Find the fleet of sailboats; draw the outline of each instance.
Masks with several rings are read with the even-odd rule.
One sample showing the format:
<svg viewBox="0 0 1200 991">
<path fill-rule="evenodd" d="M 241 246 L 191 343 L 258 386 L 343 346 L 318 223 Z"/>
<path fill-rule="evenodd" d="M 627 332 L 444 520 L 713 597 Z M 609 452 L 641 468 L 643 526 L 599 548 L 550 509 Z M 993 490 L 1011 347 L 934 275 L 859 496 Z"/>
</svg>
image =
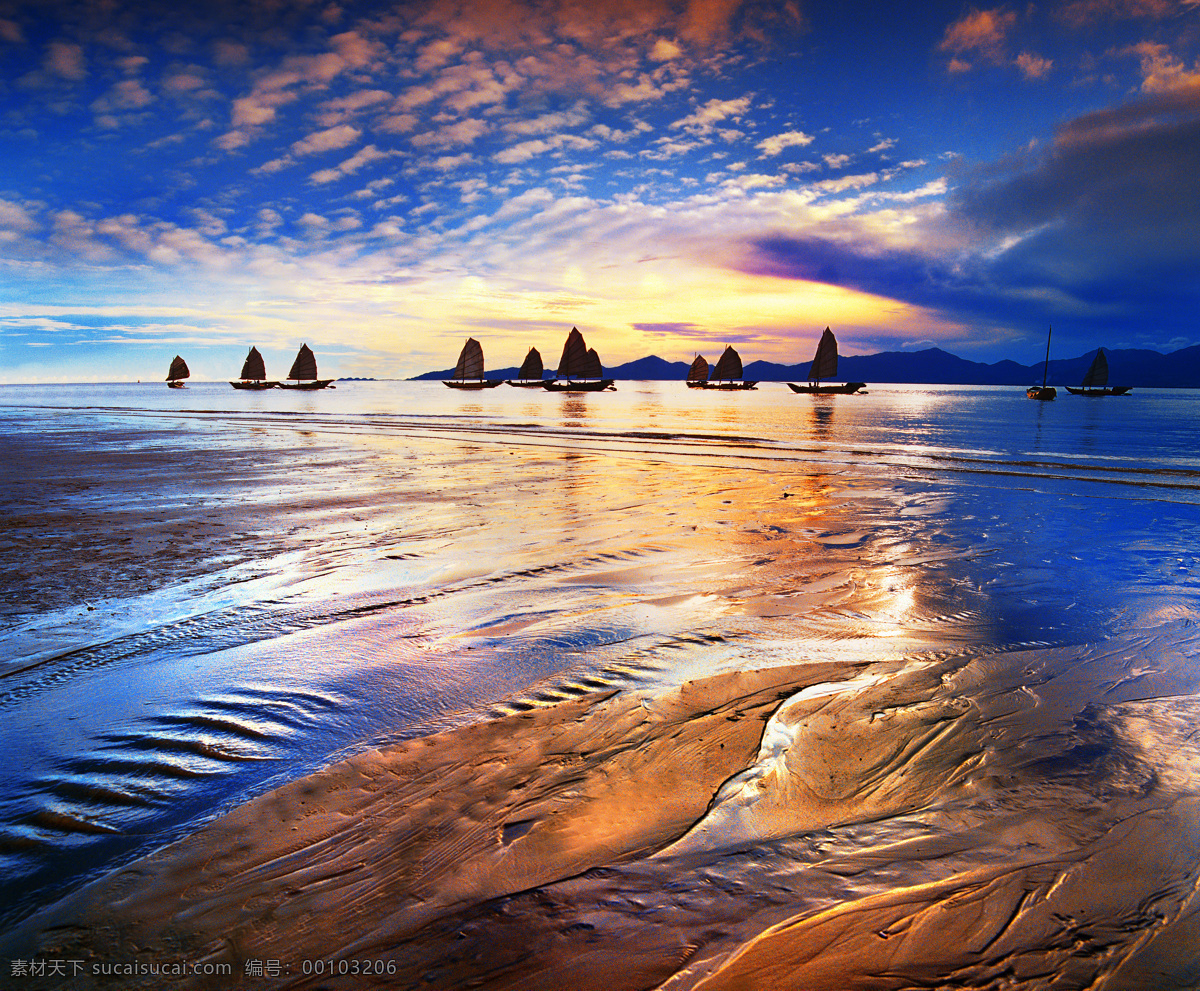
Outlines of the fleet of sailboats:
<svg viewBox="0 0 1200 991">
<path fill-rule="evenodd" d="M 506 380 L 510 386 L 522 388 L 543 388 L 543 375 L 544 369 L 541 356 L 537 349 L 531 347 L 528 352 L 518 371 L 516 379 Z"/>
<path fill-rule="evenodd" d="M 866 388 L 866 383 L 852 382 L 833 384 L 826 381 L 837 375 L 838 359 L 838 352 L 836 339 L 830 328 L 826 327 L 820 339 L 812 362 L 810 366 L 808 385 L 801 385 L 789 382 L 788 386 L 794 393 L 811 394 L 852 394 Z"/>
<path fill-rule="evenodd" d="M 182 356 L 176 355 L 170 364 L 166 381 L 169 388 L 183 388 L 184 384 L 183 380 L 190 377 L 190 371 Z"/>
<path fill-rule="evenodd" d="M 263 390 L 275 387 L 278 383 L 266 379 L 265 365 L 263 357 L 255 346 L 251 346 L 242 367 L 239 379 L 229 382 L 234 389 L 245 390 Z"/>
<path fill-rule="evenodd" d="M 1097 397 L 1123 395 L 1127 394 L 1130 390 L 1129 386 L 1111 387 L 1107 386 L 1109 371 L 1107 359 L 1101 347 L 1097 352 L 1079 387 L 1066 386 L 1067 391 L 1072 394 Z"/>
<path fill-rule="evenodd" d="M 743 365 L 739 354 L 731 345 L 727 345 L 708 378 L 701 386 L 706 389 L 735 390 L 756 389 L 757 381 L 748 381 L 743 379 Z"/>
<path fill-rule="evenodd" d="M 287 380 L 278 382 L 278 386 L 283 389 L 306 390 L 314 390 L 328 388 L 334 379 L 319 379 L 315 356 L 311 349 L 306 344 L 302 344 L 288 374 Z"/>
<path fill-rule="evenodd" d="M 484 360 L 482 347 L 476 339 L 468 338 L 461 351 L 452 378 L 443 382 L 450 388 L 476 390 L 495 387 L 504 383 L 502 379 L 489 380 L 484 378 Z"/>
<path fill-rule="evenodd" d="M 555 379 L 543 381 L 543 388 L 550 391 L 602 391 L 615 390 L 614 379 L 604 378 L 601 362 L 595 350 L 587 348 L 583 335 L 573 326 L 564 346 Z"/>
</svg>

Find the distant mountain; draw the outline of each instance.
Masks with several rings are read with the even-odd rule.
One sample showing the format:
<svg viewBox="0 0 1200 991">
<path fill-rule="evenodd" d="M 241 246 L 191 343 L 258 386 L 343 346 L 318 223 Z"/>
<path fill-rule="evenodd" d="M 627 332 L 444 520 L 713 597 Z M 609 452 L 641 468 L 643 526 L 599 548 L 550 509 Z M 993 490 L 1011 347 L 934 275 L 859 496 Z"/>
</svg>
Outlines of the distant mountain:
<svg viewBox="0 0 1200 991">
<path fill-rule="evenodd" d="M 1025 365 L 1009 360 L 988 364 L 965 360 L 936 347 L 914 352 L 893 351 L 861 356 L 841 356 L 837 380 L 885 384 L 944 384 L 1025 386 L 1042 380 L 1043 363 Z M 1200 344 L 1167 354 L 1141 349 L 1105 349 L 1110 371 L 1109 384 L 1153 388 L 1200 388 Z M 685 380 L 690 362 L 672 361 L 653 355 L 605 369 L 605 375 L 621 380 L 666 381 Z M 744 378 L 759 381 L 807 381 L 810 362 L 788 365 L 758 360 L 744 366 Z M 1095 355 L 1094 350 L 1074 358 L 1050 360 L 1047 381 L 1054 386 L 1079 384 Z M 417 375 L 414 380 L 437 380 L 451 377 L 453 369 Z M 487 378 L 514 378 L 517 367 L 488 371 Z"/>
</svg>

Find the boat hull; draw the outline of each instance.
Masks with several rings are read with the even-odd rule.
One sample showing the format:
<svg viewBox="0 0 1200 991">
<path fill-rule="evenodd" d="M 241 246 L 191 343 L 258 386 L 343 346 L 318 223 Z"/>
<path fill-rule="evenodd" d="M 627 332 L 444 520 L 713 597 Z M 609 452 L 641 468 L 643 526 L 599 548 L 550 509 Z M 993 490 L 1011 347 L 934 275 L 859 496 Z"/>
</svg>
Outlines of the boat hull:
<svg viewBox="0 0 1200 991">
<path fill-rule="evenodd" d="M 513 380 L 505 380 L 509 386 L 520 388 L 535 388 L 539 389 L 543 388 L 544 383 L 544 379 L 539 379 L 523 380 L 515 379 Z"/>
<path fill-rule="evenodd" d="M 181 381 L 168 381 L 167 384 L 168 388 L 177 389 L 184 388 L 184 383 Z"/>
<path fill-rule="evenodd" d="M 278 383 L 278 388 L 305 391 L 312 391 L 329 387 L 334 380 L 328 380 L 292 381 L 282 381 Z"/>
<path fill-rule="evenodd" d="M 1125 395 L 1129 393 L 1131 387 L 1111 387 L 1097 388 L 1075 387 L 1066 386 L 1068 392 L 1074 395 L 1093 396 L 1114 396 Z"/>
<path fill-rule="evenodd" d="M 858 382 L 853 382 L 831 385 L 801 385 L 789 382 L 788 386 L 794 393 L 805 394 L 854 394 L 866 388 L 866 383 Z"/>
<path fill-rule="evenodd" d="M 698 380 L 696 381 L 687 381 L 686 384 L 688 388 L 696 389 L 701 388 L 705 388 L 707 384 L 703 381 Z"/>
<path fill-rule="evenodd" d="M 469 390 L 479 390 L 497 387 L 502 384 L 504 380 L 443 380 L 443 384 L 451 388 Z"/>
<path fill-rule="evenodd" d="M 1044 387 L 1033 386 L 1029 386 L 1026 393 L 1028 398 L 1041 401 L 1046 401 L 1055 399 L 1057 393 L 1055 387 L 1043 386 Z"/>
<path fill-rule="evenodd" d="M 243 390 L 259 391 L 274 388 L 279 384 L 275 382 L 263 380 L 239 380 L 229 382 L 234 389 Z"/>
<path fill-rule="evenodd" d="M 757 385 L 757 381 L 747 381 L 741 380 L 721 381 L 715 382 L 711 380 L 703 383 L 700 383 L 698 387 L 708 389 L 727 391 L 738 391 L 756 389 Z"/>
<path fill-rule="evenodd" d="M 555 392 L 595 392 L 611 390 L 615 390 L 615 380 L 611 379 L 598 379 L 600 380 L 570 381 L 547 380 L 541 384 L 545 390 Z"/>
</svg>

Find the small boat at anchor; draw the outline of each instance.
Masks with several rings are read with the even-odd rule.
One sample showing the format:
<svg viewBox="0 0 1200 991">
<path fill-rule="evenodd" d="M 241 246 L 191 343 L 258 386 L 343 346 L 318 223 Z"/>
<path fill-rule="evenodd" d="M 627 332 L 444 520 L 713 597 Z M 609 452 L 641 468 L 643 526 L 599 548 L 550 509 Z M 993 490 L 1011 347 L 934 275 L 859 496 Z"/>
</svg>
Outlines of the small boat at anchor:
<svg viewBox="0 0 1200 991">
<path fill-rule="evenodd" d="M 442 381 L 446 386 L 457 389 L 478 390 L 496 387 L 504 383 L 502 379 L 488 380 L 484 378 L 484 359 L 481 345 L 475 338 L 468 338 L 462 349 L 455 369 L 451 379 Z"/>
<path fill-rule="evenodd" d="M 239 380 L 229 382 L 234 389 L 245 390 L 262 390 L 276 387 L 279 383 L 266 380 L 265 365 L 262 355 L 256 347 L 252 345 L 242 367 Z"/>
<path fill-rule="evenodd" d="M 686 379 L 686 383 L 689 388 L 704 388 L 707 382 L 709 373 L 709 365 L 705 358 L 701 355 L 697 354 L 689 369 Z"/>
<path fill-rule="evenodd" d="M 170 364 L 166 381 L 169 388 L 184 388 L 184 380 L 190 377 L 190 371 L 182 356 L 176 355 Z"/>
<path fill-rule="evenodd" d="M 1055 400 L 1056 394 L 1056 389 L 1046 385 L 1048 370 L 1048 361 L 1052 331 L 1052 326 L 1048 330 L 1046 354 L 1044 365 L 1043 381 L 1042 386 L 1032 385 L 1027 388 L 1026 393 L 1028 398 L 1041 401 Z"/>
<path fill-rule="evenodd" d="M 821 382 L 837 375 L 838 361 L 838 351 L 836 339 L 830 328 L 826 327 L 821 337 L 810 367 L 808 385 L 787 383 L 792 392 L 804 394 L 852 394 L 866 388 L 866 382 L 850 382 L 839 384 L 825 383 Z"/>
<path fill-rule="evenodd" d="M 587 347 L 583 337 L 577 328 L 573 327 L 565 343 L 555 379 L 543 381 L 543 388 L 549 391 L 565 392 L 586 391 L 606 391 L 615 390 L 614 380 L 603 378 L 603 369 L 596 351 Z"/>
<path fill-rule="evenodd" d="M 542 358 L 537 349 L 531 347 L 519 369 L 516 379 L 507 380 L 508 385 L 521 388 L 542 388 L 544 380 L 543 375 L 544 370 Z"/>
<path fill-rule="evenodd" d="M 283 389 L 306 390 L 314 390 L 328 388 L 334 379 L 318 379 L 317 374 L 317 366 L 315 356 L 311 349 L 303 343 L 288 374 L 288 380 L 278 382 L 278 387 Z"/>
<path fill-rule="evenodd" d="M 748 381 L 743 379 L 743 365 L 739 354 L 731 345 L 727 345 L 711 372 L 709 378 L 702 384 L 703 388 L 729 391 L 755 389 L 758 381 Z"/>
<path fill-rule="evenodd" d="M 1093 360 L 1079 387 L 1065 386 L 1068 392 L 1075 395 L 1093 396 L 1098 397 L 1124 395 L 1130 391 L 1131 387 L 1127 386 L 1115 387 L 1108 387 L 1109 368 L 1106 357 L 1101 347 Z"/>
</svg>

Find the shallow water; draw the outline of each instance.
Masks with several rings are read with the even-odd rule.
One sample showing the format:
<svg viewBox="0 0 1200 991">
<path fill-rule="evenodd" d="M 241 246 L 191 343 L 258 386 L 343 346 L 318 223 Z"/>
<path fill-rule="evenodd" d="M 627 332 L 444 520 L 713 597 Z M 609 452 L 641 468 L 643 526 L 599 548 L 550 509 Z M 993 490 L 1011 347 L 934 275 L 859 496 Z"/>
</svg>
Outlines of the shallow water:
<svg viewBox="0 0 1200 991">
<path fill-rule="evenodd" d="M 617 393 L 566 395 L 502 388 L 465 396 L 434 383 L 339 383 L 335 392 L 242 394 L 219 384 L 0 388 L 0 452 L 12 474 L 0 510 L 0 739 L 13 771 L 0 781 L 0 898 L 9 924 L 72 887 L 181 836 L 253 795 L 370 747 L 611 689 L 644 697 L 720 673 L 830 661 L 857 673 L 826 690 L 800 684 L 767 725 L 757 759 L 717 790 L 705 815 L 653 857 L 539 896 L 566 904 L 614 954 L 634 940 L 635 916 L 654 982 L 717 983 L 788 938 L 768 931 L 782 922 L 1020 857 L 1031 846 L 1082 849 L 1113 826 L 1094 806 L 1123 802 L 1130 817 L 1173 807 L 1200 788 L 1191 759 L 1199 677 L 1200 401 L 1193 392 L 1140 390 L 1127 397 L 1030 403 L 1018 389 L 891 386 L 858 396 L 796 397 L 774 382 L 747 393 L 690 392 L 679 383 L 620 383 Z M 804 721 L 825 695 L 850 708 L 820 739 L 882 759 L 816 808 L 760 783 L 811 778 L 798 755 L 821 753 Z M 1111 945 L 1132 946 L 1164 918 L 1183 917 L 1200 864 L 1188 858 L 1147 872 L 1145 898 L 1163 903 Z M 476 970 L 445 964 L 432 934 L 411 966 L 443 966 L 447 987 Z M 671 939 L 688 938 L 686 965 L 663 968 Z M 680 889 L 664 881 L 664 860 L 700 878 Z M 1058 952 L 1047 935 L 1027 939 L 1021 959 Z M 1004 879 L 992 877 L 997 902 L 1020 918 Z M 518 965 L 491 961 L 493 972 L 528 981 Z M 534 933 L 541 906 L 514 907 Z M 888 711 L 898 715 L 883 744 L 876 735 Z"/>
</svg>

